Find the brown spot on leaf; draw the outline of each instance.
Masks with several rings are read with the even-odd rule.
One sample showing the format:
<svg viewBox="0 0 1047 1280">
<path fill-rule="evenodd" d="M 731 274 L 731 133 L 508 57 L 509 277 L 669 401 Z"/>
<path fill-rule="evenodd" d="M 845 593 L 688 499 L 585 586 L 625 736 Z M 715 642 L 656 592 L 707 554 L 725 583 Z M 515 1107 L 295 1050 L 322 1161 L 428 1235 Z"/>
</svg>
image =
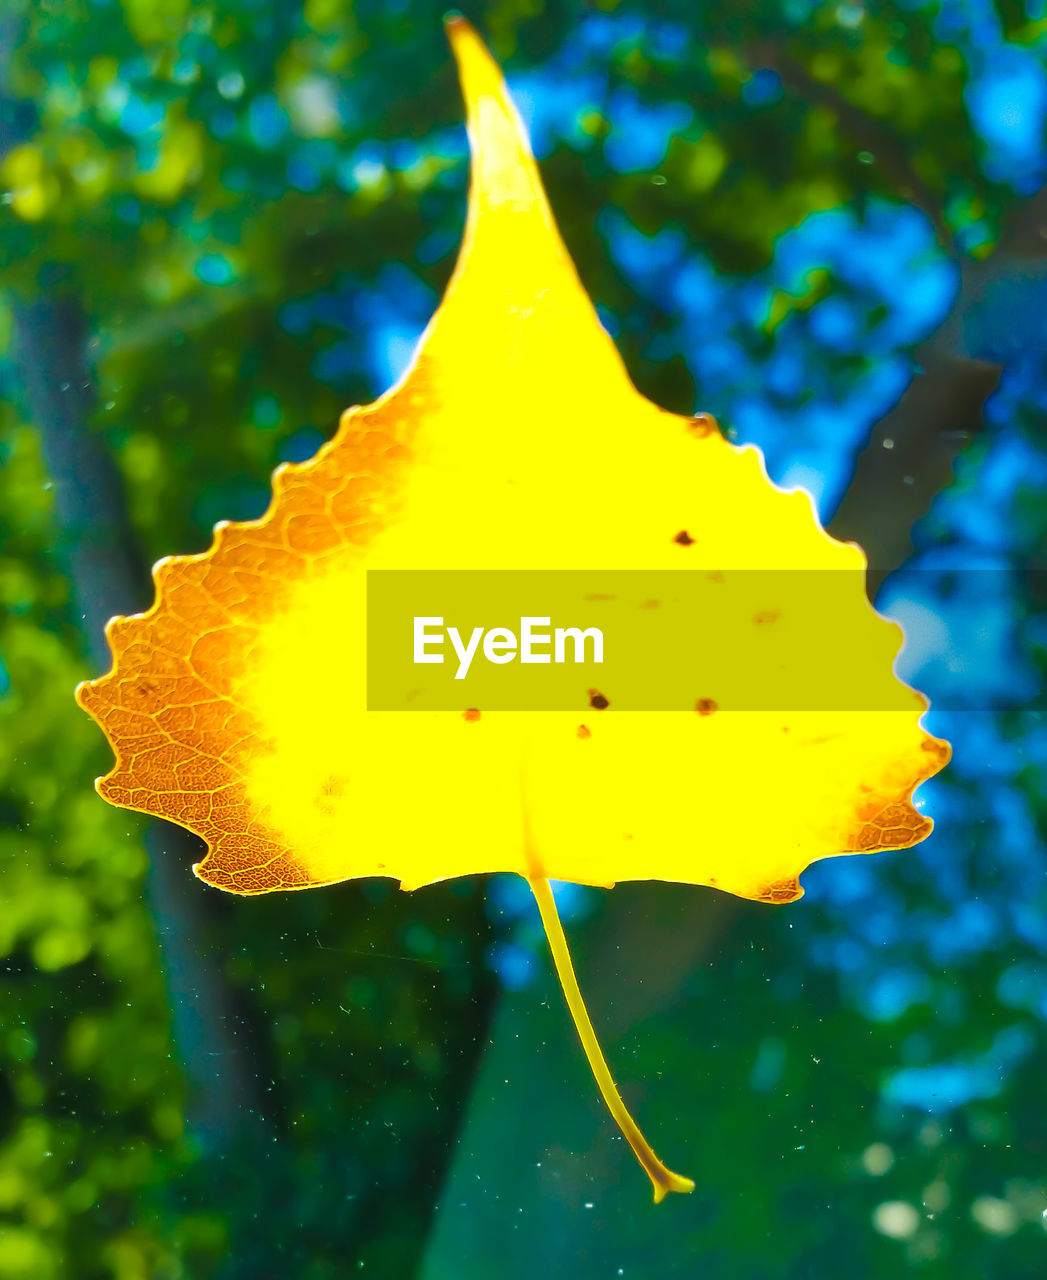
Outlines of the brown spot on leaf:
<svg viewBox="0 0 1047 1280">
<path fill-rule="evenodd" d="M 585 724 L 578 725 L 577 736 L 581 739 L 587 739 L 591 737 L 591 732 Z"/>
<path fill-rule="evenodd" d="M 346 794 L 345 779 L 330 773 L 321 785 L 315 801 L 316 808 L 326 816 L 331 817 L 335 812 L 338 801 Z"/>
<path fill-rule="evenodd" d="M 699 438 L 703 438 L 718 432 L 718 425 L 716 419 L 709 413 L 700 413 L 692 416 L 689 420 L 687 426 L 689 432 Z"/>
<path fill-rule="evenodd" d="M 481 718 L 481 713 L 479 709 L 475 708 L 468 708 L 463 713 L 463 719 L 469 722 L 479 721 Z"/>
<path fill-rule="evenodd" d="M 682 530 L 674 537 L 673 541 L 677 544 L 683 546 L 692 546 L 695 540 L 690 536 L 686 530 Z"/>
<path fill-rule="evenodd" d="M 609 700 L 601 693 L 594 689 L 589 689 L 590 700 L 589 705 L 593 708 L 599 710 L 604 710 L 610 705 Z"/>
<path fill-rule="evenodd" d="M 702 716 L 707 716 L 712 714 L 718 710 L 718 704 L 713 698 L 699 698 L 695 704 L 695 711 Z"/>
</svg>

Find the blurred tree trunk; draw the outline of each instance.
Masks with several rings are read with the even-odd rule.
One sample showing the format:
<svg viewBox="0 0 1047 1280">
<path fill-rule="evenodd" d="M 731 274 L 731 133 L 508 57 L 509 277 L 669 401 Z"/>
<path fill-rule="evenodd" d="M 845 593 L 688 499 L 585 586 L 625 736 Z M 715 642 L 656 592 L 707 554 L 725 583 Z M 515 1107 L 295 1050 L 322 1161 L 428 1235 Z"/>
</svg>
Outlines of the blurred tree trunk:
<svg viewBox="0 0 1047 1280">
<path fill-rule="evenodd" d="M 39 433 L 43 458 L 53 482 L 59 542 L 91 666 L 99 673 L 111 665 L 103 629 L 110 616 L 146 607 L 152 596 L 150 580 L 130 524 L 120 474 L 102 440 L 89 426 L 94 394 L 86 347 L 87 325 L 74 290 L 58 275 L 41 281 L 33 300 L 10 299 L 14 328 L 14 358 L 20 373 L 30 417 Z M 187 871 L 200 854 L 199 842 L 179 827 L 153 821 L 146 825 L 144 840 L 149 856 L 148 896 L 162 951 L 176 1039 L 191 1090 L 189 1121 L 206 1150 L 220 1151 L 239 1138 L 259 1129 L 264 1117 L 261 1082 L 267 1078 L 248 1029 L 247 1021 L 208 946 L 214 912 L 210 899 Z M 9 59 L 19 24 L 10 16 L 0 22 L 0 157 L 19 141 L 20 105 L 11 98 L 8 87 Z"/>
<path fill-rule="evenodd" d="M 866 587 L 872 599 L 890 572 L 903 564 L 913 552 L 912 528 L 928 509 L 936 496 L 952 482 L 956 457 L 984 427 L 984 404 L 999 382 L 1000 370 L 995 365 L 950 354 L 933 358 L 913 380 L 898 403 L 874 427 L 857 460 L 852 480 L 829 524 L 829 531 L 842 541 L 855 541 L 864 548 L 870 561 Z"/>
<path fill-rule="evenodd" d="M 104 443 L 89 427 L 93 387 L 85 356 L 85 320 L 74 297 L 68 292 L 12 304 L 17 359 L 31 418 L 39 433 L 44 462 L 53 482 L 60 553 L 68 570 L 73 596 L 92 667 L 100 673 L 111 664 L 103 630 L 108 617 L 146 607 L 152 594 L 128 519 L 120 474 Z M 176 1037 L 192 1092 L 190 1118 L 194 1131 L 207 1147 L 222 1149 L 246 1127 L 253 1127 L 262 1114 L 260 1082 L 264 1077 L 243 1016 L 220 968 L 206 950 L 214 929 L 209 897 L 188 873 L 189 864 L 199 856 L 199 843 L 181 828 L 152 820 L 146 825 L 145 842 L 149 855 L 148 897 L 162 949 Z"/>
</svg>

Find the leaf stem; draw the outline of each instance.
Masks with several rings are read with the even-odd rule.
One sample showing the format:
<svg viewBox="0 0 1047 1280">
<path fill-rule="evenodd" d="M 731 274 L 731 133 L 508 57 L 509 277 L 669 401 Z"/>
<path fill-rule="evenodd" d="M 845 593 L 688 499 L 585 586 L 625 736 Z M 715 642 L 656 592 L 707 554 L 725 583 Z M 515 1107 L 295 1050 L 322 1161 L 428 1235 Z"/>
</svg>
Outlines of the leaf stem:
<svg viewBox="0 0 1047 1280">
<path fill-rule="evenodd" d="M 691 1192 L 694 1188 L 694 1182 L 671 1171 L 656 1156 L 622 1101 L 599 1044 L 580 991 L 566 939 L 548 879 L 531 875 L 529 882 L 537 903 L 560 983 L 578 1035 L 601 1094 L 610 1112 L 653 1184 L 655 1203 L 660 1203 L 668 1192 Z"/>
</svg>

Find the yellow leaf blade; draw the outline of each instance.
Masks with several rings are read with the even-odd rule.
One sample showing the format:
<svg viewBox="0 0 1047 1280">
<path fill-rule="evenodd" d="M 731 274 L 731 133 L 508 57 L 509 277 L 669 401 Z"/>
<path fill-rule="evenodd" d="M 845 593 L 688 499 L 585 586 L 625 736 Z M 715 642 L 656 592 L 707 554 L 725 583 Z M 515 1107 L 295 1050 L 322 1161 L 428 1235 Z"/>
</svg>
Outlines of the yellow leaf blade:
<svg viewBox="0 0 1047 1280">
<path fill-rule="evenodd" d="M 156 569 L 157 601 L 146 616 L 112 622 L 113 672 L 82 688 L 79 699 L 108 732 L 118 763 L 98 787 L 109 801 L 170 818 L 202 834 L 210 848 L 196 873 L 221 888 L 248 893 L 323 884 L 355 876 L 391 875 L 408 887 L 479 871 L 534 872 L 524 853 L 522 814 L 527 809 L 543 874 L 595 885 L 642 877 L 708 884 L 750 897 L 780 902 L 798 894 L 798 873 L 816 857 L 912 845 L 931 829 L 910 803 L 914 787 L 944 765 L 948 749 L 918 728 L 924 701 L 912 692 L 911 712 L 710 714 L 595 714 L 583 703 L 576 713 L 401 716 L 365 710 L 364 574 L 366 569 L 797 569 L 850 571 L 854 590 L 837 620 L 843 658 L 889 689 L 900 632 L 873 612 L 862 592 L 863 555 L 820 529 L 806 494 L 784 494 L 768 482 L 757 451 L 732 447 L 707 425 L 665 414 L 635 392 L 579 281 L 555 227 L 530 151 L 497 68 L 470 27 L 458 21 L 450 28 L 466 94 L 474 156 L 467 231 L 452 285 L 403 381 L 373 405 L 346 413 L 336 438 L 311 462 L 277 471 L 272 507 L 260 521 L 221 527 L 207 555 L 164 561 Z M 803 663 L 826 619 L 815 617 L 790 642 L 789 661 Z M 717 624 L 740 629 L 752 619 L 731 617 Z"/>
</svg>

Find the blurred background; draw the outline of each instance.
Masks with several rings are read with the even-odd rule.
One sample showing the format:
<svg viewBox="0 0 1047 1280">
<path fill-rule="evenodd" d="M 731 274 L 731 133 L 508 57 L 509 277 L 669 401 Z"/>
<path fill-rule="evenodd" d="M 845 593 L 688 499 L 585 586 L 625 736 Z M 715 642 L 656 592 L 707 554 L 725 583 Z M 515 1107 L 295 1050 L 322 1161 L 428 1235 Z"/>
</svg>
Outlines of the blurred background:
<svg viewBox="0 0 1047 1280">
<path fill-rule="evenodd" d="M 1032 1280 L 1047 1258 L 1047 899 L 1042 676 L 1047 654 L 1047 0 L 497 0 L 464 7 L 507 70 L 570 250 L 640 389 L 668 409 L 714 412 L 731 439 L 760 444 L 774 480 L 811 490 L 831 531 L 867 547 L 877 604 L 909 629 L 899 669 L 936 704 L 925 723 L 954 744 L 954 764 L 919 793 L 938 827 L 918 850 L 816 864 L 799 904 L 775 909 L 677 885 L 643 884 L 559 893 L 582 984 L 622 1090 L 659 1152 L 698 1186 L 653 1210 L 648 1186 L 591 1086 L 522 881 L 459 881 L 404 896 L 382 881 L 242 901 L 205 889 L 188 870 L 200 851 L 186 833 L 108 808 L 92 791 L 110 753 L 71 695 L 77 681 L 107 668 L 104 619 L 148 606 L 153 560 L 206 548 L 214 521 L 259 516 L 276 462 L 311 457 L 347 405 L 372 399 L 401 371 L 451 271 L 463 217 L 467 163 L 462 108 L 437 4 L 405 0 L 4 0 L 0 7 L 0 1099 L 0 1280 L 151 1280 L 682 1276 L 718 1280 Z"/>
</svg>

